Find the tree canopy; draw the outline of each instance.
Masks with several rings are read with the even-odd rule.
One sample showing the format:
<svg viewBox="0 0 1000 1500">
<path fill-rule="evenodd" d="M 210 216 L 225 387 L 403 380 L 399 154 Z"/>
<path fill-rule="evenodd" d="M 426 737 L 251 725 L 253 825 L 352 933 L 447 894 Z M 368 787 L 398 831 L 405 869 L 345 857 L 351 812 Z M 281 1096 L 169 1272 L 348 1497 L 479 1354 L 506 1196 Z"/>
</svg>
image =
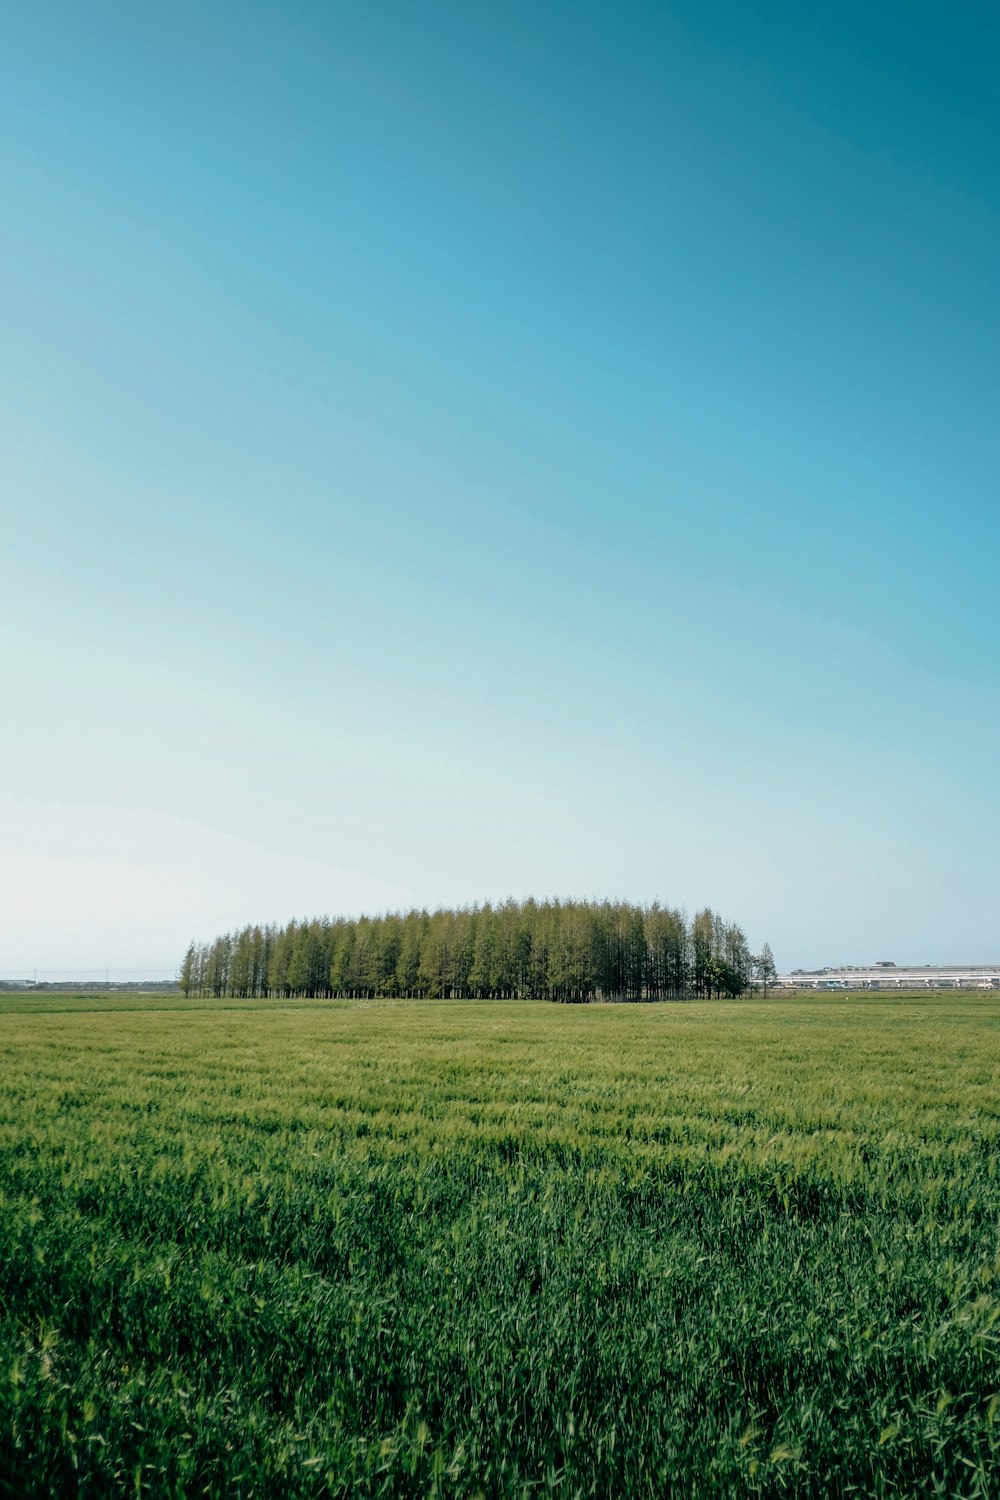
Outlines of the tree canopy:
<svg viewBox="0 0 1000 1500">
<path fill-rule="evenodd" d="M 677 909 L 612 901 L 507 900 L 501 904 L 345 918 L 292 921 L 285 926 L 249 926 L 205 944 L 191 943 L 181 966 L 180 985 L 185 994 L 246 997 L 449 998 L 502 999 L 535 998 L 572 1003 L 614 998 L 633 1001 L 742 995 L 773 974 L 773 960 L 765 944 L 766 961 L 751 954 L 742 929 L 705 908 L 690 921 Z"/>
</svg>

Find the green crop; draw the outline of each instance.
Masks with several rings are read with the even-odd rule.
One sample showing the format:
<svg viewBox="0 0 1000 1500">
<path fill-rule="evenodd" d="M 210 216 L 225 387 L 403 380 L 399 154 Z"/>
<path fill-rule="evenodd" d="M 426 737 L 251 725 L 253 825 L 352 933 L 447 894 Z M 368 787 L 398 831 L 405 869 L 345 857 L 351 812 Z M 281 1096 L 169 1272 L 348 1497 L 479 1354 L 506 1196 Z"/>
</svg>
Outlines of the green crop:
<svg viewBox="0 0 1000 1500">
<path fill-rule="evenodd" d="M 0 1019 L 0 1493 L 21 1496 L 410 1496 L 995 1495 L 1000 1489 L 1000 996 L 961 996 L 564 1008 L 532 1003 L 219 1004 L 3 1001 Z"/>
</svg>

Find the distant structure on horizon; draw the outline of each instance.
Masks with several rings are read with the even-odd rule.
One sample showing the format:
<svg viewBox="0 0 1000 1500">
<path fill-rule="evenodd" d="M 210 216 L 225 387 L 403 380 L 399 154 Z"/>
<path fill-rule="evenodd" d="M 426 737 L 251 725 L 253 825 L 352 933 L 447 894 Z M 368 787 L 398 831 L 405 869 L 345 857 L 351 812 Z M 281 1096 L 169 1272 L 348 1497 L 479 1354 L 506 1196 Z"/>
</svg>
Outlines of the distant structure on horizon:
<svg viewBox="0 0 1000 1500">
<path fill-rule="evenodd" d="M 815 970 L 796 970 L 778 975 L 776 987 L 833 991 L 842 990 L 893 990 L 950 989 L 981 990 L 1000 989 L 1000 965 L 982 965 L 920 966 L 900 965 L 888 960 L 880 960 L 869 966 L 846 965 Z"/>
</svg>

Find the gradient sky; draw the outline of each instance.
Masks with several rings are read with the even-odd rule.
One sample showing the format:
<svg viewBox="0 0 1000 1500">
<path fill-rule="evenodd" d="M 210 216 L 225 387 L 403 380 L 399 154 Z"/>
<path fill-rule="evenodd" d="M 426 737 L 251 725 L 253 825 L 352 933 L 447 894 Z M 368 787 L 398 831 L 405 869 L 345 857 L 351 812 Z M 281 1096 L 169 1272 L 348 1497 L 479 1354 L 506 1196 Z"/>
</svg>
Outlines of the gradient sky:
<svg viewBox="0 0 1000 1500">
<path fill-rule="evenodd" d="M 1000 962 L 1000 487 L 1000 14 L 993 5 L 736 3 L 279 3 L 40 4 L 8 12 L 0 58 L 0 506 L 3 546 L 0 676 L 0 977 L 65 970 L 171 971 L 188 941 L 249 921 L 531 894 L 625 897 L 721 910 L 787 967 L 849 961 Z"/>
</svg>

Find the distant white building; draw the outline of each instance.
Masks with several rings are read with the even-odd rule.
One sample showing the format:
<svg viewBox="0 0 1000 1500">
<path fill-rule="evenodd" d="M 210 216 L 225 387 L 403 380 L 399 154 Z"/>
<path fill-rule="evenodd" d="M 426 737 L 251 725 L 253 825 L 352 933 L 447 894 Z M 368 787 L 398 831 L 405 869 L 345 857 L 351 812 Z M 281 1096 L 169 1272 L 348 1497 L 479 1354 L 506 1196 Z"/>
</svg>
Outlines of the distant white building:
<svg viewBox="0 0 1000 1500">
<path fill-rule="evenodd" d="M 908 966 L 881 960 L 867 967 L 848 965 L 811 971 L 797 970 L 779 975 L 779 987 L 824 991 L 863 990 L 983 990 L 1000 989 L 1000 965 Z"/>
</svg>

